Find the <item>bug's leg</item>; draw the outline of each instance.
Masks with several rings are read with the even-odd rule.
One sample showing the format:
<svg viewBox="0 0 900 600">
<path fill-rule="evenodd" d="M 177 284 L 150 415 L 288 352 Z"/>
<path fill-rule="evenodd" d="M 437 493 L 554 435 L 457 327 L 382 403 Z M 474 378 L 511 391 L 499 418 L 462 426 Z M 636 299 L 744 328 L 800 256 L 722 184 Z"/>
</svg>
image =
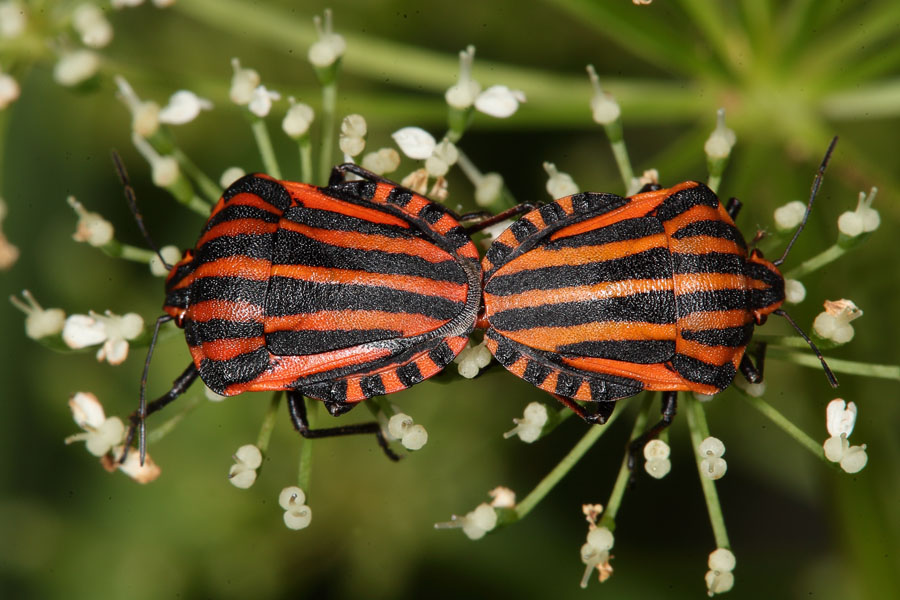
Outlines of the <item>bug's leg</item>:
<svg viewBox="0 0 900 600">
<path fill-rule="evenodd" d="M 572 399 L 556 394 L 551 394 L 559 401 L 574 412 L 582 419 L 589 424 L 596 424 L 601 425 L 605 424 L 613 412 L 616 404 L 614 401 L 601 401 L 593 403 L 593 409 L 589 411 Z"/>
<path fill-rule="evenodd" d="M 753 352 L 754 358 L 751 360 L 747 353 L 744 354 L 739 365 L 739 369 L 743 376 L 752 384 L 761 383 L 763 379 L 764 363 L 766 347 L 766 342 L 759 342 Z"/>
<path fill-rule="evenodd" d="M 645 445 L 649 441 L 657 438 L 662 431 L 671 425 L 676 414 L 677 400 L 677 392 L 673 391 L 666 391 L 662 393 L 661 420 L 638 437 L 628 444 L 628 467 L 633 474 L 637 455 L 642 452 Z"/>
<path fill-rule="evenodd" d="M 487 228 L 493 225 L 531 211 L 538 207 L 538 204 L 524 202 L 516 205 L 496 215 L 491 215 L 482 211 L 461 215 L 459 219 L 461 224 L 472 222 L 466 229 L 467 233 L 471 235 Z"/>
<path fill-rule="evenodd" d="M 725 206 L 726 211 L 733 221 L 736 220 L 738 214 L 742 206 L 742 204 L 737 198 L 733 197 L 728 200 Z"/>
<path fill-rule="evenodd" d="M 292 423 L 297 431 L 305 438 L 309 439 L 350 435 L 365 434 L 375 435 L 379 445 L 387 456 L 394 462 L 401 458 L 390 449 L 382 431 L 380 424 L 376 422 L 363 423 L 336 427 L 313 429 L 309 427 L 304 397 L 302 393 L 297 391 L 287 391 L 287 403 Z"/>
<path fill-rule="evenodd" d="M 345 181 L 345 174 L 351 173 L 360 177 L 365 180 L 370 181 L 384 183 L 393 185 L 397 185 L 397 183 L 380 175 L 376 174 L 353 163 L 346 163 L 333 167 L 328 184 L 329 187 Z"/>
<path fill-rule="evenodd" d="M 175 379 L 172 386 L 168 392 L 159 398 L 149 403 L 144 403 L 129 416 L 130 423 L 124 444 L 123 452 L 119 462 L 123 464 L 136 434 L 139 433 L 139 450 L 143 466 L 146 454 L 146 429 L 145 422 L 147 416 L 160 410 L 170 403 L 186 391 L 198 376 L 198 370 L 192 362 L 179 377 Z"/>
</svg>

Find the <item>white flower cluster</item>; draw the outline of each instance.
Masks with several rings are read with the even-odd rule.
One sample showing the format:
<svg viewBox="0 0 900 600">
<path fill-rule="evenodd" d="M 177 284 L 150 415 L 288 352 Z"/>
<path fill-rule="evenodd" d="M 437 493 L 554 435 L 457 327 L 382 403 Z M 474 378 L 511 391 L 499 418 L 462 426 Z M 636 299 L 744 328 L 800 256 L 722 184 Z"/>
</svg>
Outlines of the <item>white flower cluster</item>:
<svg viewBox="0 0 900 600">
<path fill-rule="evenodd" d="M 603 582 L 611 576 L 613 570 L 609 562 L 611 557 L 610 552 L 614 544 L 614 537 L 611 531 L 606 527 L 597 527 L 592 524 L 587 535 L 587 538 L 580 551 L 582 561 L 586 566 L 580 585 L 581 588 L 586 588 L 590 576 L 595 568 L 598 572 L 599 581 Z"/>
<path fill-rule="evenodd" d="M 703 476 L 711 480 L 717 480 L 724 476 L 727 470 L 727 463 L 722 457 L 725 452 L 725 446 L 723 442 L 717 438 L 713 437 L 706 437 L 700 444 L 698 448 L 698 452 L 702 459 L 700 466 L 700 470 Z"/>
<path fill-rule="evenodd" d="M 256 445 L 250 444 L 246 444 L 237 449 L 233 457 L 235 462 L 231 467 L 228 474 L 229 482 L 236 487 L 246 489 L 252 486 L 257 477 L 257 470 L 262 464 L 263 457 L 261 451 Z"/>
<path fill-rule="evenodd" d="M 705 143 L 704 148 L 706 154 L 709 160 L 720 160 L 728 158 L 733 147 L 736 142 L 736 136 L 733 130 L 726 127 L 725 122 L 725 108 L 719 108 L 717 112 L 717 118 L 716 127 Z"/>
<path fill-rule="evenodd" d="M 473 107 L 480 112 L 496 118 L 507 118 L 511 116 L 517 111 L 520 104 L 526 101 L 525 93 L 520 90 L 513 90 L 504 85 L 494 85 L 483 91 L 480 84 L 472 78 L 472 66 L 476 49 L 470 45 L 465 50 L 460 52 L 460 70 L 457 82 L 445 92 L 445 100 L 450 107 L 457 110 L 467 110 Z"/>
<path fill-rule="evenodd" d="M 392 416 L 388 423 L 388 431 L 391 438 L 396 440 L 400 440 L 401 444 L 407 449 L 413 451 L 421 449 L 427 442 L 428 438 L 427 430 L 420 424 L 415 424 L 413 419 L 409 415 L 402 413 L 397 413 Z"/>
<path fill-rule="evenodd" d="M 340 128 L 339 147 L 346 156 L 351 158 L 357 156 L 365 149 L 367 130 L 367 124 L 363 116 L 358 114 L 352 114 L 345 117 L 342 121 Z"/>
<path fill-rule="evenodd" d="M 847 211 L 841 214 L 838 220 L 838 227 L 840 232 L 849 237 L 856 237 L 864 233 L 869 233 L 877 229 L 880 224 L 880 216 L 878 212 L 871 207 L 877 194 L 877 188 L 873 187 L 868 194 L 861 192 L 859 194 L 857 208 L 853 211 Z"/>
<path fill-rule="evenodd" d="M 22 290 L 23 301 L 14 296 L 9 296 L 12 304 L 26 314 L 25 325 L 26 335 L 30 338 L 36 340 L 46 337 L 61 334 L 66 318 L 65 312 L 59 308 L 43 309 L 29 290 Z"/>
<path fill-rule="evenodd" d="M 475 345 L 468 345 L 458 354 L 454 360 L 458 366 L 458 371 L 461 376 L 466 378 L 471 379 L 477 376 L 480 370 L 488 366 L 492 359 L 492 355 L 483 341 Z"/>
<path fill-rule="evenodd" d="M 292 97 L 288 97 L 290 106 L 282 122 L 282 128 L 285 133 L 293 139 L 299 139 L 307 135 L 315 116 L 314 110 L 308 105 L 304 103 L 298 102 Z"/>
<path fill-rule="evenodd" d="M 305 494 L 302 489 L 296 486 L 290 486 L 285 488 L 280 492 L 279 499 L 279 504 L 285 511 L 283 518 L 285 524 L 289 529 L 298 530 L 306 528 L 311 523 L 311 510 L 309 506 L 305 504 L 306 499 Z"/>
<path fill-rule="evenodd" d="M 842 469 L 848 473 L 856 473 L 862 470 L 867 463 L 866 445 L 856 446 L 850 446 L 848 439 L 854 428 L 857 415 L 857 408 L 854 402 L 847 403 L 842 399 L 838 398 L 831 401 L 826 408 L 826 427 L 830 436 L 823 445 L 826 458 L 832 462 L 839 463 Z"/>
<path fill-rule="evenodd" d="M 136 338 L 142 333 L 144 326 L 143 318 L 136 313 L 130 313 L 120 316 L 108 311 L 101 315 L 90 310 L 89 315 L 77 314 L 70 315 L 66 320 L 62 332 L 62 339 L 71 349 L 79 349 L 91 346 L 100 345 L 96 356 L 98 361 L 106 360 L 112 365 L 121 364 L 127 357 L 129 346 L 128 341 Z"/>
<path fill-rule="evenodd" d="M 709 597 L 730 591 L 733 587 L 734 581 L 733 571 L 736 565 L 736 559 L 733 553 L 727 548 L 718 548 L 709 555 L 708 562 L 709 571 L 705 574 L 705 579 L 707 586 Z"/>
<path fill-rule="evenodd" d="M 594 122 L 601 125 L 609 125 L 617 121 L 620 117 L 621 113 L 621 109 L 614 97 L 610 94 L 603 91 L 601 87 L 598 75 L 593 65 L 586 66 L 593 92 L 590 105 Z"/>
<path fill-rule="evenodd" d="M 281 96 L 277 91 L 270 90 L 261 84 L 261 78 L 258 72 L 252 69 L 242 67 L 238 58 L 232 58 L 233 74 L 229 94 L 230 100 L 240 106 L 246 106 L 253 115 L 262 118 L 268 115 L 272 107 L 274 101 L 280 100 Z"/>
<path fill-rule="evenodd" d="M 346 51 L 346 43 L 343 37 L 333 31 L 332 10 L 324 9 L 324 20 L 317 15 L 313 19 L 318 38 L 316 42 L 312 44 L 308 51 L 307 58 L 313 66 L 319 69 L 327 69 L 337 63 Z"/>
<path fill-rule="evenodd" d="M 549 418 L 547 407 L 543 404 L 538 402 L 531 402 L 526 406 L 522 419 L 514 418 L 515 428 L 502 434 L 504 438 L 509 438 L 516 435 L 525 443 L 532 443 L 539 438 L 543 428 Z"/>
<path fill-rule="evenodd" d="M 469 539 L 476 540 L 481 539 L 488 532 L 495 528 L 498 520 L 496 512 L 490 504 L 486 503 L 482 503 L 464 516 L 452 515 L 449 522 L 436 523 L 434 528 L 439 529 L 461 528 L 463 532 Z"/>
<path fill-rule="evenodd" d="M 568 173 L 560 172 L 554 163 L 544 162 L 543 167 L 549 177 L 545 187 L 546 190 L 553 200 L 574 194 L 579 191 L 577 186 L 573 179 Z"/>
<path fill-rule="evenodd" d="M 660 479 L 666 476 L 671 470 L 670 451 L 670 446 L 664 441 L 659 439 L 655 439 L 650 441 L 643 447 L 643 452 L 645 459 L 645 471 L 654 478 Z"/>
<path fill-rule="evenodd" d="M 841 299 L 836 301 L 824 301 L 825 311 L 819 314 L 814 321 L 813 330 L 819 337 L 841 344 L 849 343 L 854 336 L 854 330 L 850 322 L 862 316 L 864 312 L 849 299 Z"/>
</svg>

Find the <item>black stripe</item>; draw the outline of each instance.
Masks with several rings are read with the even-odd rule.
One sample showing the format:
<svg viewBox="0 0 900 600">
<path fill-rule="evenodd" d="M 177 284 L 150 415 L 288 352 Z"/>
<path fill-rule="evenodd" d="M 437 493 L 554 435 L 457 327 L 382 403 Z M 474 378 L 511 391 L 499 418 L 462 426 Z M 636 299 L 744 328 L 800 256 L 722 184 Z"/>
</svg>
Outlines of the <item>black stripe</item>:
<svg viewBox="0 0 900 600">
<path fill-rule="evenodd" d="M 565 327 L 594 322 L 643 322 L 659 324 L 670 324 L 676 322 L 674 293 L 670 291 L 657 291 L 612 298 L 575 302 L 564 302 L 525 308 L 518 308 L 502 311 L 490 317 L 490 325 L 499 330 L 506 331 L 525 330 L 537 327 Z"/>
<path fill-rule="evenodd" d="M 411 191 L 400 187 L 396 187 L 391 190 L 386 198 L 386 203 L 404 207 L 411 201 L 413 194 Z"/>
<path fill-rule="evenodd" d="M 298 389 L 305 395 L 324 401 L 330 412 L 334 415 L 345 412 L 350 408 L 346 405 L 347 391 L 347 384 L 346 380 L 328 381 L 306 385 L 302 385 L 302 379 L 293 383 L 295 389 Z"/>
<path fill-rule="evenodd" d="M 551 373 L 551 369 L 534 358 L 529 359 L 523 374 L 522 379 L 536 386 L 540 386 Z"/>
<path fill-rule="evenodd" d="M 185 337 L 189 346 L 197 346 L 203 343 L 213 341 L 225 339 L 243 339 L 264 336 L 264 323 L 254 321 L 235 321 L 224 319 L 212 319 L 208 321 L 201 322 L 186 320 L 184 324 Z"/>
<path fill-rule="evenodd" d="M 542 267 L 493 277 L 489 279 L 485 286 L 485 292 L 496 295 L 507 296 L 530 290 L 546 290 L 634 279 L 670 279 L 672 274 L 668 248 L 652 248 L 646 251 L 619 258 L 578 265 L 573 265 Z"/>
<path fill-rule="evenodd" d="M 276 223 L 279 219 L 279 213 L 277 213 L 251 206 L 239 204 L 229 204 L 209 219 L 203 229 L 203 233 L 222 223 L 235 220 L 244 219 L 251 219 L 258 220 L 268 223 Z"/>
<path fill-rule="evenodd" d="M 401 332 L 383 329 L 353 329 L 349 330 L 296 330 L 274 331 L 265 334 L 266 344 L 270 352 L 276 355 L 310 355 L 340 349 L 349 348 L 370 342 L 401 337 Z"/>
<path fill-rule="evenodd" d="M 733 225 L 721 220 L 702 220 L 689 223 L 672 234 L 672 238 L 677 239 L 681 239 L 689 237 L 700 236 L 714 237 L 728 240 L 740 246 L 741 248 L 746 249 L 746 243 L 740 231 Z"/>
<path fill-rule="evenodd" d="M 694 187 L 682 190 L 671 195 L 657 208 L 656 213 L 657 217 L 662 221 L 666 221 L 676 217 L 696 206 L 701 205 L 709 206 L 714 208 L 718 207 L 719 201 L 715 194 L 705 185 L 701 183 Z"/>
<path fill-rule="evenodd" d="M 584 192 L 572 195 L 571 200 L 573 212 L 578 214 L 594 216 L 606 213 L 629 203 L 631 200 L 616 195 L 603 193 Z"/>
<path fill-rule="evenodd" d="M 360 381 L 360 387 L 366 398 L 371 398 L 375 396 L 383 395 L 386 393 L 381 374 L 374 374 L 369 376 L 363 377 Z"/>
<path fill-rule="evenodd" d="M 277 181 L 257 176 L 256 174 L 248 174 L 235 182 L 227 189 L 223 193 L 223 199 L 227 202 L 240 193 L 251 193 L 256 195 L 266 202 L 274 206 L 281 212 L 291 205 L 291 198 L 284 186 Z"/>
<path fill-rule="evenodd" d="M 450 260 L 434 263 L 402 252 L 402 243 L 398 243 L 398 253 L 375 250 L 364 250 L 336 246 L 312 239 L 299 233 L 280 230 L 273 258 L 273 264 L 302 265 L 317 267 L 364 271 L 372 273 L 409 275 L 429 278 L 434 280 L 458 283 L 467 283 L 466 274 L 455 260 Z"/>
<path fill-rule="evenodd" d="M 564 209 L 556 202 L 543 205 L 538 210 L 546 226 L 549 226 L 556 222 L 565 218 L 568 216 Z"/>
<path fill-rule="evenodd" d="M 724 389 L 730 385 L 736 372 L 732 363 L 728 362 L 720 366 L 708 363 L 683 354 L 676 354 L 672 361 L 673 366 L 680 375 L 689 381 L 713 386 L 719 389 Z"/>
<path fill-rule="evenodd" d="M 433 362 L 440 368 L 444 368 L 455 359 L 455 355 L 449 346 L 443 339 L 436 347 L 429 351 L 428 355 Z"/>
<path fill-rule="evenodd" d="M 557 375 L 557 381 L 555 391 L 557 394 L 567 398 L 573 398 L 576 394 L 583 381 L 582 379 L 561 371 Z"/>
<path fill-rule="evenodd" d="M 320 283 L 277 276 L 272 276 L 270 280 L 266 316 L 282 316 L 323 311 L 356 310 L 376 310 L 397 313 L 408 313 L 419 314 L 442 320 L 450 320 L 457 316 L 464 308 L 464 303 L 451 301 L 441 297 L 429 296 L 387 287 L 347 284 Z"/>
<path fill-rule="evenodd" d="M 199 369 L 199 375 L 206 385 L 215 392 L 221 394 L 229 385 L 248 382 L 254 379 L 264 372 L 269 366 L 269 358 L 268 351 L 262 347 L 255 350 L 224 361 L 215 361 L 208 359 L 202 359 Z"/>
<path fill-rule="evenodd" d="M 643 384 L 639 381 L 626 378 L 603 374 L 597 377 L 587 379 L 590 385 L 591 397 L 592 401 L 597 402 L 606 402 L 629 397 L 643 390 Z"/>
<path fill-rule="evenodd" d="M 704 312 L 734 310 L 747 310 L 749 301 L 748 294 L 744 290 L 730 289 L 723 289 L 676 295 L 676 301 L 678 318 L 683 318 L 695 312 Z"/>
<path fill-rule="evenodd" d="M 665 362 L 671 359 L 675 352 L 675 340 L 605 340 L 603 341 L 587 341 L 564 345 L 557 348 L 556 352 L 572 356 L 602 358 L 617 360 L 641 364 L 651 364 Z"/>
<path fill-rule="evenodd" d="M 537 227 L 528 219 L 520 219 L 509 227 L 509 230 L 519 243 L 521 243 L 537 231 Z"/>
<path fill-rule="evenodd" d="M 699 254 L 671 253 L 674 274 L 713 273 L 740 275 L 744 274 L 744 266 L 745 260 L 738 254 L 714 252 Z"/>
<path fill-rule="evenodd" d="M 751 338 L 754 326 L 751 322 L 750 324 L 740 327 L 735 327 L 715 329 L 697 330 L 685 329 L 681 331 L 681 337 L 686 340 L 693 341 L 708 346 L 742 347 L 747 345 Z"/>
<path fill-rule="evenodd" d="M 510 368 L 521 356 L 520 352 L 513 345 L 500 335 L 495 332 L 488 330 L 487 334 L 497 341 L 497 348 L 494 355 L 498 362 L 506 368 Z"/>
<path fill-rule="evenodd" d="M 341 182 L 329 187 L 319 188 L 321 192 L 330 197 L 359 205 L 363 201 L 369 202 L 374 196 L 377 189 L 377 184 L 369 181 L 350 181 L 348 182 Z"/>
<path fill-rule="evenodd" d="M 377 235 L 393 238 L 411 238 L 412 234 L 409 228 L 393 225 L 378 223 L 332 211 L 320 209 L 315 209 L 299 206 L 295 206 L 286 210 L 283 215 L 286 220 L 311 227 L 325 230 L 346 231 Z"/>
<path fill-rule="evenodd" d="M 430 202 L 422 207 L 417 216 L 432 225 L 433 225 L 439 221 L 446 213 L 446 209 Z"/>
<path fill-rule="evenodd" d="M 449 248 L 456 250 L 464 246 L 471 241 L 469 235 L 463 227 L 458 225 L 450 229 L 442 236 L 448 243 Z"/>
<path fill-rule="evenodd" d="M 183 308 L 188 308 L 190 300 L 189 288 L 182 288 L 173 291 L 171 290 L 167 290 L 164 306 Z"/>
<path fill-rule="evenodd" d="M 271 259 L 274 241 L 274 233 L 266 233 L 264 234 L 241 234 L 215 237 L 207 241 L 197 249 L 193 265 L 194 269 L 201 264 L 226 257 L 237 256 L 245 256 L 258 259 Z"/>
<path fill-rule="evenodd" d="M 229 277 L 205 277 L 197 279 L 192 283 L 190 291 L 190 299 L 192 304 L 210 300 L 222 300 L 236 302 L 249 302 L 263 307 L 266 303 L 266 296 L 268 288 L 268 282 L 228 276 Z"/>
<path fill-rule="evenodd" d="M 494 270 L 507 262 L 509 256 L 513 250 L 513 248 L 499 241 L 494 241 L 487 250 L 485 257 L 494 268 Z"/>
<path fill-rule="evenodd" d="M 654 217 L 640 217 L 617 222 L 607 226 L 560 238 L 547 242 L 543 247 L 548 250 L 589 246 L 597 246 L 609 243 L 638 239 L 656 235 L 664 235 L 664 230 L 659 220 Z"/>
<path fill-rule="evenodd" d="M 420 370 L 415 362 L 411 362 L 397 368 L 396 373 L 401 383 L 406 387 L 410 387 L 424 380 Z"/>
</svg>

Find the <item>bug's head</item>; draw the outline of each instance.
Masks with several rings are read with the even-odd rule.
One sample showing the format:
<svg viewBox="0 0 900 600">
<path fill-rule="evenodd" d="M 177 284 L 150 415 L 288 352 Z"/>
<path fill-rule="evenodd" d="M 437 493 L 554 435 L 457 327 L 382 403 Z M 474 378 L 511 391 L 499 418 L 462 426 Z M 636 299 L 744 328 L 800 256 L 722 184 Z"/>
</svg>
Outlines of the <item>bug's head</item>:
<svg viewBox="0 0 900 600">
<path fill-rule="evenodd" d="M 194 266 L 194 251 L 190 249 L 185 251 L 182 257 L 170 270 L 165 282 L 166 297 L 163 307 L 165 312 L 174 318 L 178 327 L 182 326 L 183 318 L 189 303 L 188 292 L 190 283 L 193 278 Z"/>
<path fill-rule="evenodd" d="M 748 308 L 752 313 L 757 325 L 762 325 L 770 314 L 779 309 L 783 303 L 785 298 L 784 285 L 784 279 L 776 265 L 766 259 L 758 249 L 754 249 L 745 264 L 745 272 L 749 285 L 749 297 Z"/>
</svg>

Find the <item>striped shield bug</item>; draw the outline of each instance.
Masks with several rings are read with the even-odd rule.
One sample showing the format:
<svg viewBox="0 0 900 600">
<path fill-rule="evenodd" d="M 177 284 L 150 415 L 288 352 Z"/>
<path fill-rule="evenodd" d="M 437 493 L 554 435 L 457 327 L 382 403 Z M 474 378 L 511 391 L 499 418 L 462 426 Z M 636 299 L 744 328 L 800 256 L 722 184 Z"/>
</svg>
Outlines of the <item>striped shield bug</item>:
<svg viewBox="0 0 900 600">
<path fill-rule="evenodd" d="M 441 371 L 465 346 L 476 319 L 481 297 L 481 268 L 477 250 L 456 217 L 428 199 L 352 164 L 335 167 L 327 187 L 278 180 L 262 174 L 246 175 L 229 187 L 215 206 L 196 243 L 171 269 L 166 280 L 165 316 L 158 318 L 142 381 L 140 408 L 133 415 L 128 447 L 138 429 L 142 460 L 145 452 L 145 418 L 182 394 L 198 376 L 215 393 L 229 396 L 248 391 L 286 390 L 292 423 L 305 438 L 374 433 L 385 452 L 394 459 L 376 422 L 310 430 L 303 396 L 321 399 L 331 414 L 337 417 L 369 397 L 400 391 Z M 150 403 L 145 400 L 147 369 L 159 327 L 170 319 L 183 328 L 193 361 L 165 395 Z M 125 171 L 117 162 L 133 212 L 146 236 Z M 345 182 L 347 172 L 363 179 Z"/>
<path fill-rule="evenodd" d="M 741 205 L 735 199 L 724 205 L 703 183 L 687 182 L 665 189 L 653 185 L 629 198 L 600 193 L 580 193 L 556 200 L 524 215 L 497 238 L 484 257 L 484 313 L 479 325 L 485 327 L 486 344 L 498 361 L 511 372 L 557 397 L 589 422 L 605 423 L 618 400 L 645 390 L 663 391 L 663 419 L 635 442 L 632 452 L 657 435 L 674 417 L 678 390 L 713 395 L 728 387 L 739 370 L 751 382 L 762 381 L 762 351 L 755 366 L 745 352 L 755 326 L 763 324 L 771 313 L 786 317 L 819 357 L 832 386 L 838 383 L 816 347 L 783 311 L 784 278 L 778 269 L 806 222 L 837 138 L 833 139 L 815 177 L 804 217 L 780 259 L 770 263 L 757 248 L 751 250 L 733 222 Z M 589 413 L 576 400 L 596 403 Z"/>
</svg>

